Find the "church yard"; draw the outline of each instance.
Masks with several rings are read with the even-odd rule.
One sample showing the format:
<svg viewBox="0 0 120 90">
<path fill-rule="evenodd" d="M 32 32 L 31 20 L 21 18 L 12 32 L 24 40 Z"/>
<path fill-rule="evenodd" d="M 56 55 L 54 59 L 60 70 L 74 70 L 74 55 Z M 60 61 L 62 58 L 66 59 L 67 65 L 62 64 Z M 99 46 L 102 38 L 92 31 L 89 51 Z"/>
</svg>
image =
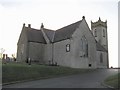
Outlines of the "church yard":
<svg viewBox="0 0 120 90">
<path fill-rule="evenodd" d="M 40 65 L 34 64 L 29 65 L 25 63 L 9 63 L 5 64 L 2 64 L 2 80 L 3 84 L 9 84 L 16 83 L 20 81 L 21 82 L 33 80 L 44 79 L 50 78 L 63 76 L 67 75 L 87 73 L 93 71 L 97 70 L 95 69 L 76 69 L 67 67 L 57 66 Z"/>
</svg>

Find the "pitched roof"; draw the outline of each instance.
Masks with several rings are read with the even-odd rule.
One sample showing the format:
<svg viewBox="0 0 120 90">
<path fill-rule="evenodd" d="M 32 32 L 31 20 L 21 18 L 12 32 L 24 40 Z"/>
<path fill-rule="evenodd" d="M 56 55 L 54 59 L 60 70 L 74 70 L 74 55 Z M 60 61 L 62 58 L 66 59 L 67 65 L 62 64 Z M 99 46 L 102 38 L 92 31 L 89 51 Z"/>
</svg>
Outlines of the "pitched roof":
<svg viewBox="0 0 120 90">
<path fill-rule="evenodd" d="M 107 52 L 107 51 L 100 43 L 96 41 L 96 47 L 97 51 L 102 51 Z"/>
<path fill-rule="evenodd" d="M 51 43 L 52 42 L 56 42 L 67 39 L 72 37 L 72 35 L 81 22 L 82 21 L 78 21 L 78 22 L 71 24 L 60 29 L 56 30 L 56 31 L 44 28 L 44 31 L 48 37 Z M 33 29 L 34 28 L 25 27 L 26 31 L 27 29 L 27 33 L 28 41 L 31 42 L 35 42 L 42 43 L 46 44 L 46 42 L 44 38 L 43 34 L 41 30 Z"/>
<path fill-rule="evenodd" d="M 44 43 L 45 45 L 46 42 L 41 31 L 42 30 L 39 30 L 31 28 L 26 27 L 27 31 L 27 35 L 28 39 L 29 42 L 33 42 Z"/>
<path fill-rule="evenodd" d="M 62 28 L 55 31 L 54 42 L 60 41 L 63 40 L 70 38 L 71 38 L 72 35 L 78 26 L 81 22 L 82 21 L 78 21 L 78 22 L 71 24 Z"/>
<path fill-rule="evenodd" d="M 55 32 L 54 30 L 46 29 L 44 27 L 44 31 L 48 37 L 51 43 L 52 41 L 53 43 Z"/>
</svg>

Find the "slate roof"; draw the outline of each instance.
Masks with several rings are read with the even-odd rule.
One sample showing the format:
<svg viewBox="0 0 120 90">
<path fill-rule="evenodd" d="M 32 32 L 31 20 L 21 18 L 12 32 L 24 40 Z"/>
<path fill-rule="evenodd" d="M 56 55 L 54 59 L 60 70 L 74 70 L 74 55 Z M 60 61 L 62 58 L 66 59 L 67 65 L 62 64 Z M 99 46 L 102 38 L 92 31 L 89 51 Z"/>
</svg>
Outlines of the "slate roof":
<svg viewBox="0 0 120 90">
<path fill-rule="evenodd" d="M 41 30 L 39 30 L 31 28 L 26 27 L 27 31 L 27 37 L 29 42 L 33 42 L 42 43 L 46 44 L 46 42 L 44 38 Z"/>
<path fill-rule="evenodd" d="M 81 22 L 82 21 L 78 21 L 78 22 L 71 24 L 60 29 L 56 30 L 56 31 L 44 28 L 44 31 L 48 37 L 49 38 L 50 42 L 56 42 L 67 39 L 72 37 L 72 35 L 78 26 Z M 28 41 L 33 42 L 44 43 L 45 45 L 46 42 L 44 38 L 41 30 L 34 29 L 32 28 L 26 27 L 27 31 L 27 33 Z"/>
<path fill-rule="evenodd" d="M 100 43 L 96 41 L 96 47 L 97 51 L 102 51 L 107 52 L 107 51 Z"/>
<path fill-rule="evenodd" d="M 54 42 L 56 42 L 70 38 L 71 38 L 72 35 L 78 26 L 81 22 L 82 21 L 78 21 L 78 22 L 71 24 L 62 28 L 55 31 Z"/>
<path fill-rule="evenodd" d="M 55 32 L 54 30 L 45 29 L 44 27 L 44 31 L 48 37 L 51 43 L 52 41 L 53 43 Z"/>
</svg>

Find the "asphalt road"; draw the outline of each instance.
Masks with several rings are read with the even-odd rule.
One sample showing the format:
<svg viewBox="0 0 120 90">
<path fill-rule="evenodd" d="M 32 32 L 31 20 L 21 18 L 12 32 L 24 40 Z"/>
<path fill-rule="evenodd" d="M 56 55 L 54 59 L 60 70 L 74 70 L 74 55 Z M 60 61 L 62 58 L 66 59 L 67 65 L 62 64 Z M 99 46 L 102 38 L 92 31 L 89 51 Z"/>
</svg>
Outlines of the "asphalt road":
<svg viewBox="0 0 120 90">
<path fill-rule="evenodd" d="M 113 75 L 119 72 L 118 71 L 117 69 L 98 69 L 97 71 L 86 73 L 77 75 L 73 75 L 56 78 L 53 78 L 41 80 L 31 81 L 29 82 L 19 83 L 8 85 L 3 86 L 3 88 L 108 88 L 103 85 L 100 84 L 104 81 L 104 79 L 111 75 Z"/>
</svg>

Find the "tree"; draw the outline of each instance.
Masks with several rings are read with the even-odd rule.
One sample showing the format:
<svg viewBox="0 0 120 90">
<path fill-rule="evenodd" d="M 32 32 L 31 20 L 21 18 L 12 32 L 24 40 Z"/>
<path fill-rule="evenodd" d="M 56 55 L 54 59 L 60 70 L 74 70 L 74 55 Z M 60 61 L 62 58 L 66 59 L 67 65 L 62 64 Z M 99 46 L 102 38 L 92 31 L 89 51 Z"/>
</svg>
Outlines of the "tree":
<svg viewBox="0 0 120 90">
<path fill-rule="evenodd" d="M 2 59 L 2 56 L 5 51 L 5 49 L 4 48 L 0 48 L 0 59 Z"/>
<path fill-rule="evenodd" d="M 16 61 L 15 54 L 12 54 L 12 57 L 14 61 Z"/>
</svg>

